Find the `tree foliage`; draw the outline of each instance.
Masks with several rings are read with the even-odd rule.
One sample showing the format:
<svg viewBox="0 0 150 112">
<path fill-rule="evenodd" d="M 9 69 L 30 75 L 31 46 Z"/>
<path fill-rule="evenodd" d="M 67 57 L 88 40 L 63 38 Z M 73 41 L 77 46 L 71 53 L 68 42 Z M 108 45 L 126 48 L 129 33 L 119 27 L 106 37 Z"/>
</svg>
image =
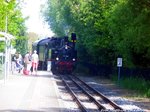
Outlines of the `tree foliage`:
<svg viewBox="0 0 150 112">
<path fill-rule="evenodd" d="M 27 50 L 22 48 L 27 48 L 27 46 L 26 42 L 27 40 L 26 35 L 25 31 L 26 32 L 25 22 L 25 18 L 23 18 L 21 11 L 21 7 L 20 9 L 19 4 L 20 2 L 15 0 L 11 0 L 8 2 L 5 0 L 0 0 L 0 31 L 1 31 L 5 32 L 7 28 L 7 33 L 8 33 L 16 37 L 16 39 L 12 42 L 14 47 L 18 50 L 17 51 L 22 53 L 27 52 L 25 51 Z M 4 49 L 4 45 L 2 46 L 1 47 L 1 51 L 5 50 Z M 25 45 L 26 47 L 24 47 Z"/>
<path fill-rule="evenodd" d="M 49 24 L 54 33 L 58 35 L 70 34 L 72 32 L 76 32 L 78 37 L 78 43 L 79 58 L 84 61 L 86 61 L 97 64 L 108 64 L 116 66 L 116 59 L 118 55 L 122 55 L 123 61 L 124 66 L 133 67 L 150 67 L 150 22 L 149 18 L 150 14 L 150 0 L 60 0 L 48 0 L 48 6 L 44 13 L 45 19 Z"/>
<path fill-rule="evenodd" d="M 29 32 L 27 35 L 28 39 L 28 45 L 30 50 L 32 50 L 32 43 L 39 39 L 39 35 L 33 32 Z"/>
</svg>

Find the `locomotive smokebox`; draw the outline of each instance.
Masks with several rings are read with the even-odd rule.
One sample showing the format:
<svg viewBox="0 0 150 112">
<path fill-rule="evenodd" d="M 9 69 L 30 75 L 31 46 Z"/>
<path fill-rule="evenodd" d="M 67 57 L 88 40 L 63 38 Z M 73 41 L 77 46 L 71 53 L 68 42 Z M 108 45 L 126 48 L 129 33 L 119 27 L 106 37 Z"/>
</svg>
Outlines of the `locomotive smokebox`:
<svg viewBox="0 0 150 112">
<path fill-rule="evenodd" d="M 68 42 L 68 36 L 65 36 L 64 39 L 65 42 Z"/>
</svg>

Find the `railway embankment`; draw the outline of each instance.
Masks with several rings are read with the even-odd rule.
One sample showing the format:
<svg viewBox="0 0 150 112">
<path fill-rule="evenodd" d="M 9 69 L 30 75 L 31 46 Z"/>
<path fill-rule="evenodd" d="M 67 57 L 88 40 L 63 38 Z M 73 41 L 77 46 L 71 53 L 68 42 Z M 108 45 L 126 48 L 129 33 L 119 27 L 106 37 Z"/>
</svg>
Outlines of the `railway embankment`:
<svg viewBox="0 0 150 112">
<path fill-rule="evenodd" d="M 115 99 L 113 100 L 117 102 L 115 103 L 121 103 L 119 104 L 126 108 L 130 110 L 131 109 L 136 110 L 140 109 L 144 111 L 149 112 L 150 110 L 150 99 L 140 95 L 140 93 L 134 90 L 127 89 L 122 87 L 115 83 L 111 80 L 103 77 L 97 76 L 89 76 L 78 74 L 78 75 L 81 79 L 85 81 L 93 87 L 94 87 L 100 91 L 104 94 L 112 99 Z"/>
</svg>

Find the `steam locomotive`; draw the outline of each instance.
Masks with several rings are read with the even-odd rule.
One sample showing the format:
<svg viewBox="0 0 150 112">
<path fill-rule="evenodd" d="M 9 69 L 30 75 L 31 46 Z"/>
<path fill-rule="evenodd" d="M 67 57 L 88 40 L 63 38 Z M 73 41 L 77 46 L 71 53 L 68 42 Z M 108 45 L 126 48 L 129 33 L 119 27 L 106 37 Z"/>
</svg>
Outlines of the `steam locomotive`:
<svg viewBox="0 0 150 112">
<path fill-rule="evenodd" d="M 61 37 L 50 37 L 35 41 L 36 42 L 32 43 L 32 49 L 33 51 L 36 50 L 38 55 L 39 55 L 39 60 L 38 69 L 41 70 L 45 70 L 52 71 L 52 73 L 72 73 L 75 68 L 76 64 L 77 56 L 77 52 L 75 48 L 76 40 L 76 34 L 74 33 L 72 33 L 71 37 L 71 41 L 69 41 L 67 36 Z"/>
</svg>

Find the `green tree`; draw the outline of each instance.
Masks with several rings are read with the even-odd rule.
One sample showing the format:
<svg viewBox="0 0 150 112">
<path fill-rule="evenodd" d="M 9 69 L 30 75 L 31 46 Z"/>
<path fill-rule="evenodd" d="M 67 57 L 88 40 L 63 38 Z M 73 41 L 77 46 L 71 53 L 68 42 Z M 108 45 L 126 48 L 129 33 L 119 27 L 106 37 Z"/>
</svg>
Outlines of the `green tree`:
<svg viewBox="0 0 150 112">
<path fill-rule="evenodd" d="M 33 32 L 30 32 L 27 34 L 28 40 L 29 49 L 32 50 L 32 43 L 39 39 L 39 35 Z"/>
<path fill-rule="evenodd" d="M 150 39 L 149 26 L 150 19 L 149 21 L 150 9 L 149 4 L 150 0 L 119 0 L 60 0 L 62 1 L 56 0 L 48 0 L 48 7 L 45 11 L 45 18 L 51 27 L 55 34 L 60 35 L 69 34 L 72 32 L 76 32 L 78 39 L 77 44 L 79 49 L 78 50 L 80 59 L 84 61 L 89 61 L 90 63 L 107 64 L 111 65 L 116 66 L 116 59 L 118 55 L 123 55 L 123 62 L 124 66 L 133 67 L 150 67 Z"/>
<path fill-rule="evenodd" d="M 0 0 L 0 31 L 1 31 L 5 32 L 6 30 L 6 25 L 7 27 L 7 32 L 15 36 L 17 38 L 12 42 L 14 47 L 19 51 L 17 52 L 25 52 L 21 49 L 23 48 L 27 48 L 28 47 L 23 47 L 21 46 L 26 46 L 28 45 L 25 43 L 23 44 L 24 43 L 18 43 L 18 41 L 23 40 L 27 41 L 26 35 L 25 18 L 23 18 L 20 7 L 19 6 L 20 2 L 15 0 L 11 0 L 8 2 L 5 1 L 7 0 Z M 26 44 L 27 45 L 23 45 L 25 44 Z M 5 46 L 0 46 L 3 47 Z M 7 21 L 7 25 L 6 23 Z"/>
<path fill-rule="evenodd" d="M 147 1 L 142 1 L 138 0 L 138 1 L 133 0 L 123 1 L 125 0 L 120 0 L 120 2 L 116 5 L 112 7 L 111 13 L 109 13 L 108 23 L 109 31 L 109 32 L 113 38 L 113 40 L 115 44 L 116 54 L 122 54 L 126 65 L 127 66 L 147 67 L 150 66 L 149 64 L 150 60 L 149 55 L 150 36 L 149 29 L 150 29 L 149 24 L 150 21 L 149 20 L 150 9 L 147 4 L 149 4 L 149 0 Z"/>
</svg>

